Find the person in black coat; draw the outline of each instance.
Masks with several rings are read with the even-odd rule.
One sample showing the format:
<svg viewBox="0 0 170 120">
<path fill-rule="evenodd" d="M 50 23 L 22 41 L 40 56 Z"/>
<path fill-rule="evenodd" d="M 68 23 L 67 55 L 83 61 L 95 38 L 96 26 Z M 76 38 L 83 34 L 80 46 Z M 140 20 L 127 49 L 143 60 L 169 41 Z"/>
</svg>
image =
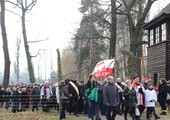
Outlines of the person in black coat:
<svg viewBox="0 0 170 120">
<path fill-rule="evenodd" d="M 162 113 L 161 111 L 160 115 L 166 115 L 166 106 L 167 92 L 167 84 L 165 79 L 163 78 L 161 78 L 160 81 L 160 83 L 158 87 L 158 101 L 161 107 Z"/>
<path fill-rule="evenodd" d="M 21 103 L 21 111 L 25 111 L 27 107 L 27 102 L 29 101 L 29 97 L 25 87 L 23 88 L 22 88 L 20 101 Z"/>
<path fill-rule="evenodd" d="M 14 90 L 11 97 L 12 103 L 12 111 L 13 113 L 18 112 L 19 112 L 19 108 L 20 98 L 21 97 L 20 94 L 20 88 L 14 88 Z"/>
<path fill-rule="evenodd" d="M 56 88 L 55 84 L 51 84 L 51 87 L 52 95 L 50 99 L 50 107 L 51 109 L 54 108 L 54 110 L 57 110 L 57 101 L 56 92 Z"/>
<path fill-rule="evenodd" d="M 84 81 L 81 81 L 79 87 L 80 93 L 79 106 L 79 113 L 84 112 L 84 108 L 85 96 L 85 85 Z"/>
<path fill-rule="evenodd" d="M 4 103 L 4 96 L 5 92 L 3 87 L 0 87 L 0 108 L 3 107 Z"/>
<path fill-rule="evenodd" d="M 5 100 L 4 98 L 5 103 L 5 107 L 7 110 L 10 106 L 11 93 L 11 91 L 9 87 L 8 87 L 5 92 Z"/>
<path fill-rule="evenodd" d="M 135 89 L 133 88 L 131 82 L 132 84 L 131 80 L 126 80 L 125 82 L 127 86 L 125 88 L 123 92 L 124 102 L 125 109 L 124 114 L 124 119 L 127 120 L 127 116 L 128 112 L 129 112 L 132 118 L 132 120 L 135 120 L 135 109 L 137 104 L 137 100 L 136 93 Z"/>
<path fill-rule="evenodd" d="M 38 106 L 40 99 L 40 88 L 36 85 L 38 84 L 34 84 L 32 91 L 31 89 L 31 94 L 32 106 L 32 110 L 33 112 L 35 108 L 38 112 Z"/>
<path fill-rule="evenodd" d="M 73 74 L 72 79 L 68 84 L 68 91 L 69 93 L 72 97 L 69 98 L 69 106 L 68 111 L 71 115 L 71 112 L 73 112 L 75 116 L 79 117 L 78 112 L 79 106 L 78 106 L 79 92 L 79 85 L 76 79 L 76 75 L 75 77 Z"/>
</svg>

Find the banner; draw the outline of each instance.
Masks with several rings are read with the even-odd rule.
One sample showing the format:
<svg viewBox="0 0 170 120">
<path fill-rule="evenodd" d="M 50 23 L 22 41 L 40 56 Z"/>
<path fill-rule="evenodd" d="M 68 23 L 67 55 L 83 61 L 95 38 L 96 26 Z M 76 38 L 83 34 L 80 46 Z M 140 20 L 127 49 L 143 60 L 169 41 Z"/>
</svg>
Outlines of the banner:
<svg viewBox="0 0 170 120">
<path fill-rule="evenodd" d="M 107 74 L 113 74 L 114 70 L 115 59 L 107 59 L 109 60 L 105 60 L 98 62 L 94 69 L 93 73 L 96 77 L 97 78 L 105 78 Z"/>
</svg>

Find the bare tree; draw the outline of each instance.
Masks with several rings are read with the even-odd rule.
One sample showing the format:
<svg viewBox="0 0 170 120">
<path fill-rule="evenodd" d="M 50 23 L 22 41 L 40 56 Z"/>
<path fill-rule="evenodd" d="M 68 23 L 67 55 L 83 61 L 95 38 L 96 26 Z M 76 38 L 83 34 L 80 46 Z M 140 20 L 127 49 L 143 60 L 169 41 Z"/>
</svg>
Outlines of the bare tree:
<svg viewBox="0 0 170 120">
<path fill-rule="evenodd" d="M 8 44 L 7 36 L 6 32 L 5 21 L 5 1 L 3 0 L 0 1 L 1 7 L 1 27 L 2 33 L 3 47 L 4 57 L 5 63 L 4 72 L 3 85 L 5 88 L 8 87 L 9 83 L 10 71 L 10 64 L 11 64 L 9 55 Z"/>
<path fill-rule="evenodd" d="M 147 43 L 146 41 L 142 41 L 143 32 L 142 31 L 142 25 L 144 25 L 149 11 L 152 5 L 156 0 L 121 0 L 121 2 L 117 2 L 120 4 L 118 8 L 117 9 L 117 13 L 120 15 L 125 15 L 127 18 L 129 30 L 130 40 L 130 51 L 122 51 L 122 53 L 127 55 L 129 56 L 128 65 L 129 74 L 132 78 L 136 73 L 140 73 L 140 68 L 137 68 L 137 63 L 136 65 L 138 58 L 139 54 L 141 54 L 141 50 L 140 46 Z"/>
<path fill-rule="evenodd" d="M 27 12 L 32 10 L 32 9 L 36 4 L 37 0 L 16 0 L 16 3 L 12 2 L 14 1 L 7 0 L 8 2 L 14 5 L 15 5 L 20 9 L 21 9 L 22 14 L 21 16 L 22 28 L 22 32 L 24 43 L 24 44 L 26 55 L 28 68 L 30 80 L 31 83 L 34 83 L 35 81 L 33 66 L 32 64 L 31 57 L 29 50 L 28 39 L 26 29 L 26 14 Z"/>
</svg>

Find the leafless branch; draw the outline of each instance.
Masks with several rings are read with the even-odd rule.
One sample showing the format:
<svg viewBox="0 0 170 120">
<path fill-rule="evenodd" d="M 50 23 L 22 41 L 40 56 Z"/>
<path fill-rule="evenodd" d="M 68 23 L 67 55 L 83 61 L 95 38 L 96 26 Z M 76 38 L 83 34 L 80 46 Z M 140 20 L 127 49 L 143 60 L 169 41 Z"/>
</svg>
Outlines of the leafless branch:
<svg viewBox="0 0 170 120">
<path fill-rule="evenodd" d="M 32 2 L 25 8 L 28 10 L 32 10 L 32 9 L 36 4 L 37 0 L 32 0 Z"/>
<path fill-rule="evenodd" d="M 116 2 L 118 5 L 116 8 L 116 10 L 120 8 L 121 8 L 122 4 L 120 1 L 116 1 Z"/>
<path fill-rule="evenodd" d="M 32 56 L 29 57 L 38 57 L 36 56 L 41 55 L 40 52 L 41 51 L 45 51 L 45 49 L 39 49 L 36 55 Z"/>
<path fill-rule="evenodd" d="M 34 41 L 28 41 L 28 43 L 36 43 L 45 41 L 49 39 L 49 37 L 48 37 L 45 39 Z"/>
<path fill-rule="evenodd" d="M 106 36 L 100 36 L 96 37 L 89 38 L 91 39 L 100 39 L 98 38 L 102 39 L 106 39 L 110 40 L 110 38 Z"/>
<path fill-rule="evenodd" d="M 4 1 L 12 4 L 16 6 L 18 6 L 18 4 L 10 1 L 11 0 L 6 0 Z"/>
<path fill-rule="evenodd" d="M 19 14 L 7 9 L 4 9 L 7 11 L 15 15 L 18 15 L 20 17 L 22 16 L 20 15 Z"/>
</svg>

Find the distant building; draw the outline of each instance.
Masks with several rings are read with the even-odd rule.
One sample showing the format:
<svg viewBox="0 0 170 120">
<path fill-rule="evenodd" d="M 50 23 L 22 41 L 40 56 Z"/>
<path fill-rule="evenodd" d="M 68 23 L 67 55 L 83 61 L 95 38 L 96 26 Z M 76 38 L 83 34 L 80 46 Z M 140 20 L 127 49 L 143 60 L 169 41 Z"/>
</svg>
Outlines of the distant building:
<svg viewBox="0 0 170 120">
<path fill-rule="evenodd" d="M 50 74 L 51 78 L 50 82 L 53 82 L 54 83 L 58 82 L 57 77 L 57 73 L 54 71 Z"/>
<path fill-rule="evenodd" d="M 157 16 L 148 23 L 144 25 L 144 29 L 148 31 L 148 46 L 147 51 L 148 55 L 147 64 L 148 75 L 153 79 L 154 79 L 154 84 L 157 85 L 158 79 L 162 77 L 167 78 L 165 79 L 170 80 L 170 4 L 168 4 Z"/>
</svg>

